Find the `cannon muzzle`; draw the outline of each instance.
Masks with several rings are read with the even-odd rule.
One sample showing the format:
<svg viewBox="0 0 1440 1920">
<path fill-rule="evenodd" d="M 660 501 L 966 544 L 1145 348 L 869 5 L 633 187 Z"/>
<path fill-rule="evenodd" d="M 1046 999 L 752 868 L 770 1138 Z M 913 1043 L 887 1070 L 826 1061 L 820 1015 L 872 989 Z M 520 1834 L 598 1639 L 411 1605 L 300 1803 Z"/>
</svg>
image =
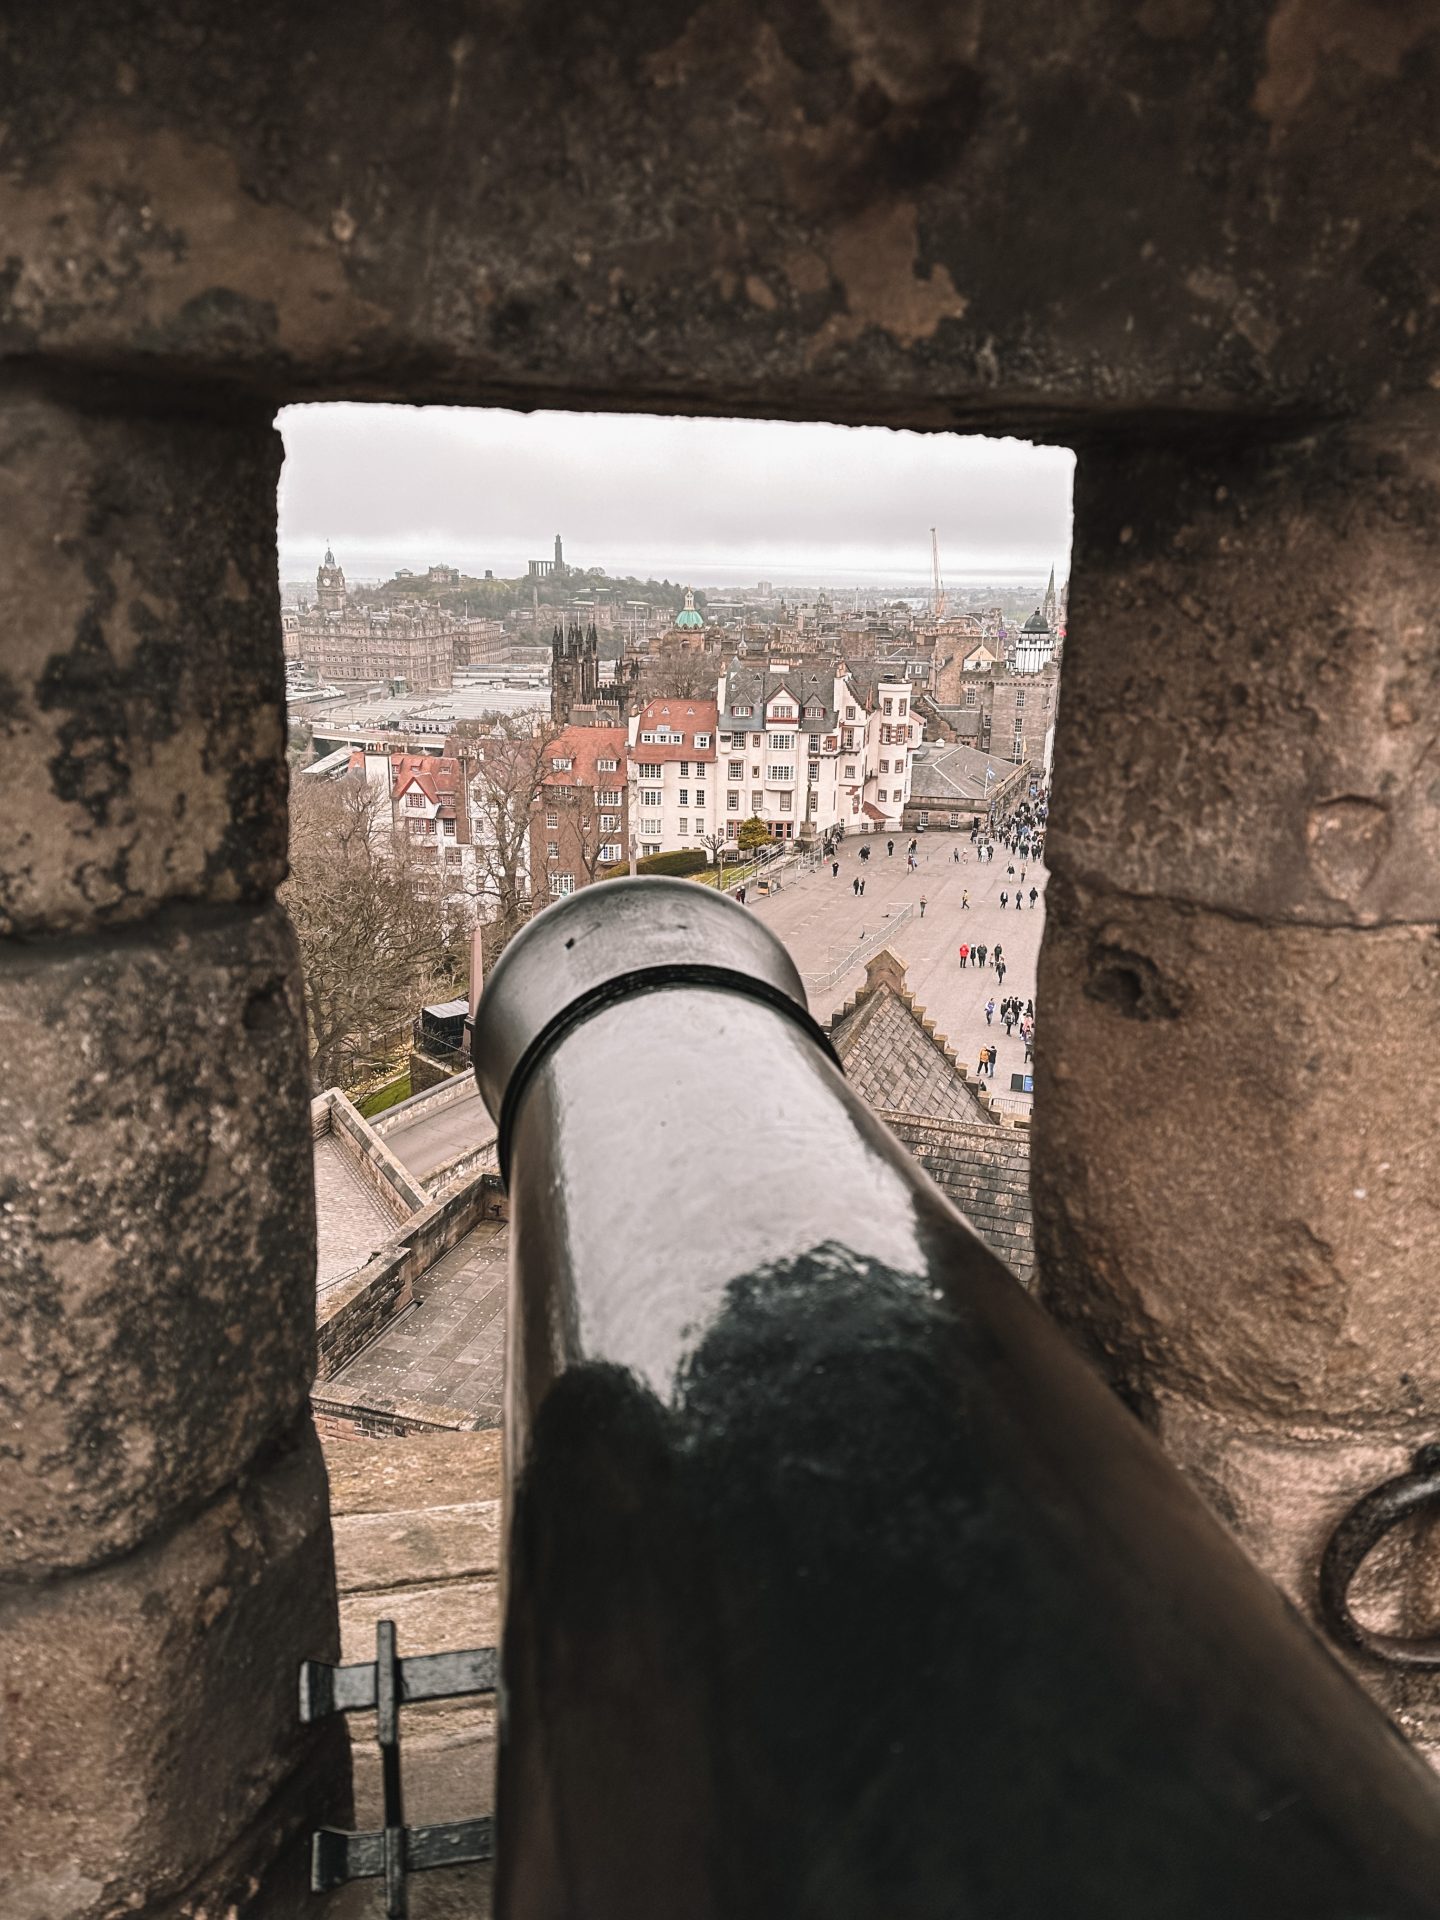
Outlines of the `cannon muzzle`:
<svg viewBox="0 0 1440 1920">
<path fill-rule="evenodd" d="M 500 1128 L 512 1221 L 507 1409 L 508 1519 L 497 1856 L 502 1920 L 1431 1920 L 1440 1914 L 1440 1795 L 1430 1774 L 1278 1592 L 1255 1570 L 1126 1410 L 845 1082 L 787 955 L 751 914 L 688 882 L 646 879 L 594 886 L 547 910 L 508 949 L 480 1000 L 475 1031 L 476 1077 Z"/>
</svg>

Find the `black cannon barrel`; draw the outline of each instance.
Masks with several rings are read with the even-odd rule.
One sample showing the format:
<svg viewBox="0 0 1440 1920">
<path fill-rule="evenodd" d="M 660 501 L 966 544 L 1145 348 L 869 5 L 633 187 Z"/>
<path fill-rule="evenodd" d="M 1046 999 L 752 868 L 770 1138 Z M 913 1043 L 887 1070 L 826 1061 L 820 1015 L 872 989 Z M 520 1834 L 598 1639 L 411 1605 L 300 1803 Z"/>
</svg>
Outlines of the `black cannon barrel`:
<svg viewBox="0 0 1440 1920">
<path fill-rule="evenodd" d="M 1273 1587 L 1250 1565 L 1152 1442 L 845 1082 L 808 1015 L 791 961 L 746 911 L 687 882 L 648 879 L 595 886 L 547 910 L 510 946 L 480 1000 L 476 1076 L 503 1133 L 511 1201 L 507 1555 L 497 1853 L 501 1920 L 1002 1920 L 1385 1920 L 1440 1915 L 1440 1792 L 1429 1773 Z"/>
</svg>

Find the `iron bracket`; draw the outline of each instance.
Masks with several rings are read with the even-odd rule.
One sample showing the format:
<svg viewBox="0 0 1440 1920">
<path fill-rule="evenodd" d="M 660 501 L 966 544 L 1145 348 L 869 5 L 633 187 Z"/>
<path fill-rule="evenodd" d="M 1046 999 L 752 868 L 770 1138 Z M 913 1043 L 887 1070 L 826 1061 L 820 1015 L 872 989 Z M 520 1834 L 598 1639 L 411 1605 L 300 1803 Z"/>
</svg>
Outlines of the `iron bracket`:
<svg viewBox="0 0 1440 1920">
<path fill-rule="evenodd" d="M 488 1816 L 433 1826 L 405 1826 L 398 1709 L 404 1704 L 495 1693 L 499 1659 L 493 1647 L 399 1659 L 394 1621 L 377 1622 L 375 1661 L 345 1667 L 307 1660 L 299 1668 L 300 1722 L 311 1725 L 333 1713 L 376 1709 L 376 1738 L 380 1750 L 384 1825 L 380 1831 L 359 1833 L 324 1828 L 311 1835 L 311 1885 L 313 1893 L 326 1893 L 352 1880 L 373 1877 L 385 1880 L 387 1920 L 405 1920 L 408 1911 L 407 1878 L 411 1873 L 487 1860 L 493 1856 L 493 1823 Z"/>
</svg>

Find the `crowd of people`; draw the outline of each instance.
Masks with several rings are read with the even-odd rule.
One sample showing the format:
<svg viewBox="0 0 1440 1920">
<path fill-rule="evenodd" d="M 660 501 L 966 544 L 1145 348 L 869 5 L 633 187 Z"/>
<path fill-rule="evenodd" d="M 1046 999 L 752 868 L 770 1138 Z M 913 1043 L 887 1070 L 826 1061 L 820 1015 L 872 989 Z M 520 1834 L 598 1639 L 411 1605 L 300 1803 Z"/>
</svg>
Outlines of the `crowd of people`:
<svg viewBox="0 0 1440 1920">
<path fill-rule="evenodd" d="M 1006 859 L 1004 885 L 985 904 L 990 912 L 1034 910 L 1041 902 L 1041 891 L 1030 871 L 1042 865 L 1048 821 L 1048 795 L 1042 790 L 1017 804 L 1009 813 L 984 823 L 977 821 L 969 829 L 969 848 L 957 839 L 951 846 L 949 864 L 964 864 L 973 855 L 977 864 L 989 865 L 999 856 Z M 1008 964 L 1002 940 L 983 937 L 959 941 L 957 956 L 961 967 L 993 970 L 996 991 L 984 1002 L 985 1027 L 1003 1026 L 1007 1039 L 1019 1038 L 1023 1044 L 1023 1068 L 1033 1063 L 1035 1008 L 1034 999 L 1004 992 Z M 858 901 L 865 896 L 867 865 L 880 842 L 868 840 L 858 848 L 858 870 L 852 874 L 852 892 Z M 1000 1052 L 992 1040 L 979 1047 L 978 1074 L 993 1081 Z M 841 874 L 839 835 L 827 838 L 822 851 L 834 879 Z M 918 838 L 911 837 L 903 850 L 909 875 L 918 873 L 921 862 Z M 968 914 L 973 910 L 970 889 L 962 886 L 957 912 Z M 885 859 L 893 859 L 902 842 L 894 836 L 884 838 Z M 922 921 L 931 902 L 924 892 L 918 896 L 918 915 Z"/>
<path fill-rule="evenodd" d="M 975 823 L 969 836 L 979 864 L 990 864 L 998 852 L 1008 856 L 1005 881 L 998 894 L 999 911 L 1035 909 L 1040 899 L 1039 887 L 1030 879 L 1029 868 L 1042 862 L 1049 801 L 1043 793 L 1020 803 L 1008 816 L 992 823 L 988 832 Z M 1009 1039 L 1018 1034 L 1024 1046 L 1022 1068 L 1034 1064 L 1035 1005 L 1033 999 L 1001 994 L 999 1000 L 992 994 L 984 1005 L 986 1026 L 991 1029 L 998 1019 Z M 961 941 L 956 954 L 962 967 L 993 967 L 997 990 L 1003 990 L 1006 966 L 1002 941 Z M 995 1043 L 986 1041 L 978 1049 L 977 1077 L 994 1080 L 999 1051 Z M 969 889 L 962 889 L 959 911 L 971 910 Z M 967 856 L 959 845 L 952 850 L 952 862 L 961 863 Z"/>
</svg>

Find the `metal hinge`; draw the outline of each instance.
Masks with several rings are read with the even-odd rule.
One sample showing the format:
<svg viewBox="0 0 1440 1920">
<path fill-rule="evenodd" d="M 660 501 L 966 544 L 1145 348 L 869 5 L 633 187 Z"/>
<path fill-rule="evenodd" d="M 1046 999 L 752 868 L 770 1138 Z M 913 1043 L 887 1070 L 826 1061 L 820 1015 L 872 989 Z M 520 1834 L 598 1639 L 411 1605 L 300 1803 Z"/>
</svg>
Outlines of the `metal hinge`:
<svg viewBox="0 0 1440 1920">
<path fill-rule="evenodd" d="M 334 1714 L 375 1708 L 381 1763 L 384 1826 L 379 1832 L 354 1833 L 325 1828 L 312 1834 L 311 1887 L 321 1894 L 357 1878 L 384 1877 L 387 1920 L 406 1920 L 408 1874 L 486 1860 L 493 1855 L 493 1822 L 487 1817 L 431 1826 L 405 1827 L 400 1750 L 399 1707 L 418 1702 L 494 1693 L 499 1663 L 495 1648 L 484 1648 L 399 1659 L 394 1621 L 378 1621 L 375 1662 L 339 1667 L 313 1661 L 302 1662 L 300 1673 L 300 1719 L 308 1725 Z"/>
</svg>

